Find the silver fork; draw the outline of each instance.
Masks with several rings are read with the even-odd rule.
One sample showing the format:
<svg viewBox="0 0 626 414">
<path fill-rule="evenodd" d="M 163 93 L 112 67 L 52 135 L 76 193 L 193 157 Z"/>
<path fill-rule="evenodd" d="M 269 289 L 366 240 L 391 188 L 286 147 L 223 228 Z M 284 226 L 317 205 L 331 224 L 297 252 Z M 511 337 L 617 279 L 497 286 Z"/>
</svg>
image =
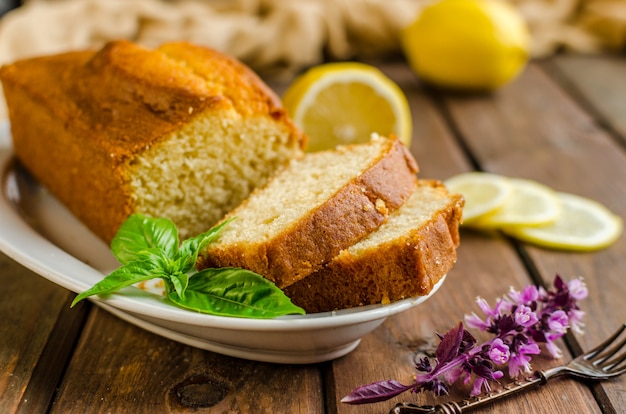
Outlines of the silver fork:
<svg viewBox="0 0 626 414">
<path fill-rule="evenodd" d="M 514 382 L 496 391 L 455 402 L 448 402 L 436 405 L 418 405 L 406 402 L 397 404 L 390 412 L 390 414 L 459 414 L 538 385 L 544 385 L 552 378 L 563 375 L 567 375 L 579 378 L 593 380 L 602 380 L 617 376 L 626 372 L 626 349 L 622 351 L 626 344 L 626 338 L 619 339 L 626 330 L 626 323 L 606 340 L 590 351 L 577 357 L 567 364 L 542 371 L 537 371 L 531 376 Z"/>
</svg>

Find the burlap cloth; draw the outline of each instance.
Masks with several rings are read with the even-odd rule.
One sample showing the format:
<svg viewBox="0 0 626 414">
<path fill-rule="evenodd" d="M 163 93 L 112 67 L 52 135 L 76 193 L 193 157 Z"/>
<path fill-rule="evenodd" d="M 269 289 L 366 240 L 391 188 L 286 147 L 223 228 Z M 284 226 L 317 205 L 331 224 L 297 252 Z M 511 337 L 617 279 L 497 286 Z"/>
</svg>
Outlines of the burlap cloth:
<svg viewBox="0 0 626 414">
<path fill-rule="evenodd" d="M 343 59 L 391 55 L 400 51 L 399 31 L 415 18 L 427 0 L 88 0 L 27 0 L 24 5 L 0 19 L 0 65 L 24 57 L 75 49 L 96 47 L 111 39 L 126 38 L 148 46 L 154 46 L 169 40 L 186 40 L 216 48 L 237 57 L 265 76 L 276 76 L 289 74 L 327 59 Z M 527 20 L 532 36 L 531 53 L 533 57 L 542 57 L 561 49 L 579 52 L 622 51 L 626 42 L 626 0 L 501 0 L 513 3 Z M 0 119 L 6 116 L 3 102 L 0 98 Z"/>
</svg>

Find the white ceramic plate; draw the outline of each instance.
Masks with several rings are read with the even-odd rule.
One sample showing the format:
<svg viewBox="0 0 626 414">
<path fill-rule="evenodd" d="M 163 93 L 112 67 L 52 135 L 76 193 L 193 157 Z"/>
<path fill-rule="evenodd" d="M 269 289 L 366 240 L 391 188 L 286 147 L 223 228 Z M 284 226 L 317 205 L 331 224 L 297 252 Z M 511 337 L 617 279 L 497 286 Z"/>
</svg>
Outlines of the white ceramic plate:
<svg viewBox="0 0 626 414">
<path fill-rule="evenodd" d="M 132 287 L 104 299 L 92 298 L 95 303 L 108 311 L 129 322 L 154 333 L 188 345 L 232 356 L 261 361 L 281 363 L 314 363 L 333 359 L 344 355 L 356 348 L 362 337 L 373 331 L 388 317 L 411 308 L 423 302 L 440 287 L 442 279 L 429 296 L 408 299 L 384 306 L 380 305 L 301 316 L 288 316 L 267 320 L 221 317 L 191 312 L 166 304 L 160 296 Z M 0 195 L 0 250 L 13 259 L 47 279 L 74 292 L 86 290 L 118 266 L 107 245 L 95 236 L 19 166 L 12 154 L 8 123 L 0 123 L 0 167 L 2 191 Z"/>
</svg>

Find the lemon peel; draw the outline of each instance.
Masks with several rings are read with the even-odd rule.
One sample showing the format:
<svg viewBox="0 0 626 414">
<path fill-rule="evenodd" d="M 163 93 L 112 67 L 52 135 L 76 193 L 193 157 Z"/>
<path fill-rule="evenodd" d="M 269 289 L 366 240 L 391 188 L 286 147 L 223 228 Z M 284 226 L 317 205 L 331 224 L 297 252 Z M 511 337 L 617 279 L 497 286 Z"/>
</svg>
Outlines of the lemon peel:
<svg viewBox="0 0 626 414">
<path fill-rule="evenodd" d="M 398 136 L 405 145 L 410 146 L 412 130 L 412 120 L 409 105 L 405 95 L 397 84 L 372 65 L 353 62 L 341 62 L 324 64 L 314 67 L 295 79 L 283 96 L 283 103 L 295 124 L 309 136 L 308 152 L 332 148 L 341 145 L 368 142 L 372 133 Z"/>
<path fill-rule="evenodd" d="M 414 21 L 401 32 L 403 50 L 412 68 L 421 79 L 441 87 L 468 90 L 495 90 L 518 76 L 529 60 L 530 34 L 525 21 L 518 10 L 507 2 L 499 0 L 440 0 L 426 6 Z"/>
<path fill-rule="evenodd" d="M 547 186 L 532 180 L 513 178 L 508 178 L 512 190 L 510 195 L 505 201 L 505 203 L 492 213 L 479 218 L 472 223 L 472 226 L 489 229 L 502 228 L 508 226 L 536 226 L 550 223 L 556 220 L 561 211 L 561 203 L 555 191 Z"/>
<path fill-rule="evenodd" d="M 444 181 L 444 183 L 450 192 L 462 194 L 465 200 L 465 204 L 463 212 L 463 225 L 469 225 L 479 218 L 494 212 L 503 205 L 512 192 L 512 188 L 508 179 L 502 176 L 495 174 L 480 172 L 470 172 L 457 175 Z"/>
<path fill-rule="evenodd" d="M 545 247 L 564 250 L 585 251 L 592 251 L 605 248 L 612 244 L 619 238 L 623 231 L 623 220 L 601 204 L 588 198 L 566 193 L 557 193 L 562 205 L 562 212 L 553 223 L 537 227 L 515 226 L 504 228 L 504 232 L 521 240 Z"/>
<path fill-rule="evenodd" d="M 556 191 L 536 181 L 509 177 L 491 173 L 472 172 L 458 175 L 450 178 L 444 182 L 450 191 L 462 194 L 469 209 L 464 209 L 464 226 L 475 228 L 481 230 L 499 230 L 519 240 L 548 248 L 573 251 L 594 251 L 610 246 L 623 234 L 623 220 L 602 204 L 589 198 Z"/>
</svg>

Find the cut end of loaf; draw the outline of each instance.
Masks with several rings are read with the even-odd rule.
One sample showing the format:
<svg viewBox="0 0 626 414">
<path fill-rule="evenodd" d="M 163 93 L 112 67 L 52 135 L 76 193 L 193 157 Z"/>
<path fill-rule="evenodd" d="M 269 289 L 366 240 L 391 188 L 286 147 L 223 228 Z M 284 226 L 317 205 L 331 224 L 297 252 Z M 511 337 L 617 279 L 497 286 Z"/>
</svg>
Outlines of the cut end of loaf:
<svg viewBox="0 0 626 414">
<path fill-rule="evenodd" d="M 169 218 L 176 224 L 183 239 L 206 231 L 244 200 L 256 188 L 264 185 L 272 174 L 297 154 L 299 150 L 297 142 L 291 139 L 289 132 L 282 126 L 261 117 L 242 119 L 237 113 L 230 113 L 217 115 L 210 113 L 198 115 L 191 123 L 137 157 L 132 162 L 132 185 L 137 210 L 149 215 Z"/>
<path fill-rule="evenodd" d="M 340 147 L 335 150 L 312 153 L 302 158 L 291 160 L 290 164 L 282 173 L 276 174 L 268 185 L 247 200 L 245 206 L 229 214 L 238 218 L 221 233 L 219 241 L 224 245 L 252 240 L 258 243 L 264 243 L 278 236 L 311 211 L 319 208 L 353 180 L 361 175 L 376 162 L 383 148 L 390 145 L 390 139 L 376 136 L 370 145 L 360 145 Z M 354 206 L 365 211 L 374 208 L 384 215 L 388 210 L 384 200 L 378 197 L 373 200 L 365 199 L 361 206 Z M 362 190 L 365 194 L 368 190 L 364 185 Z"/>
<path fill-rule="evenodd" d="M 207 230 L 248 195 L 253 188 L 262 185 L 273 172 L 301 153 L 305 138 L 289 119 L 277 96 L 248 68 L 240 62 L 215 50 L 183 42 L 169 43 L 152 50 L 125 40 L 108 42 L 100 51 L 79 51 L 22 60 L 3 67 L 0 74 L 8 104 L 15 152 L 32 174 L 96 234 L 106 242 L 111 240 L 124 220 L 134 212 L 172 219 L 180 229 L 182 237 L 192 236 Z"/>
<path fill-rule="evenodd" d="M 416 185 L 417 165 L 402 143 L 394 137 L 377 137 L 367 144 L 339 147 L 333 150 L 306 154 L 303 158 L 291 161 L 290 165 L 278 174 L 263 188 L 256 191 L 227 217 L 237 217 L 223 230 L 218 239 L 203 252 L 198 263 L 198 268 L 229 266 L 243 267 L 261 274 L 282 288 L 291 284 L 319 268 L 342 250 L 356 242 L 380 226 L 391 212 L 398 208 L 409 197 Z"/>
</svg>

